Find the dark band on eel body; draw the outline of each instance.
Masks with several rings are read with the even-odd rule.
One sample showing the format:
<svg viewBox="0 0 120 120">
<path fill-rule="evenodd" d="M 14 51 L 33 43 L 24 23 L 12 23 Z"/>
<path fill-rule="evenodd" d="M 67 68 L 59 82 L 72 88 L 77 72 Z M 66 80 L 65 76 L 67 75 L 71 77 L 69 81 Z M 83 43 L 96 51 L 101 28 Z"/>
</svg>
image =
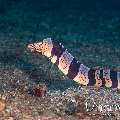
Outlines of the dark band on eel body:
<svg viewBox="0 0 120 120">
<path fill-rule="evenodd" d="M 64 47 L 63 48 L 61 44 L 60 46 L 60 43 L 58 41 L 54 40 L 51 42 L 53 43 L 53 47 L 51 53 L 52 56 L 55 56 L 53 55 L 57 56 L 57 59 L 55 64 L 58 65 L 59 65 L 59 59 L 62 54 L 66 49 Z"/>
<path fill-rule="evenodd" d="M 103 69 L 101 69 L 100 72 L 100 78 L 102 81 L 102 86 L 100 87 L 104 87 L 105 85 L 105 79 L 103 77 Z"/>
<path fill-rule="evenodd" d="M 69 70 L 67 75 L 70 79 L 74 79 L 78 73 L 79 72 L 80 62 L 79 62 L 74 58 L 70 65 Z"/>
<path fill-rule="evenodd" d="M 112 88 L 116 88 L 118 86 L 117 73 L 116 71 L 111 70 L 110 72 L 110 76 L 112 83 Z"/>
<path fill-rule="evenodd" d="M 96 84 L 95 75 L 95 70 L 94 69 L 90 69 L 88 73 L 88 77 L 89 81 L 88 86 L 92 86 Z"/>
</svg>

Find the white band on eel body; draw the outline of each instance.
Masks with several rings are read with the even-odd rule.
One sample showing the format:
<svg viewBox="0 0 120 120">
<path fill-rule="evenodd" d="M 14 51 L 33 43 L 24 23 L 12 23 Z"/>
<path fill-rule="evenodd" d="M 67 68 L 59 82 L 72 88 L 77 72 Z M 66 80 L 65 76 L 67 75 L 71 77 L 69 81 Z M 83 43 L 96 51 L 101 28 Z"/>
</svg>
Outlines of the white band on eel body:
<svg viewBox="0 0 120 120">
<path fill-rule="evenodd" d="M 59 63 L 58 67 L 66 76 L 68 73 L 68 71 L 71 63 L 74 57 L 66 50 L 62 53 L 62 54 L 60 58 L 59 59 Z"/>
<path fill-rule="evenodd" d="M 45 45 L 48 46 L 44 48 L 47 48 L 47 50 L 44 50 L 42 54 L 48 57 L 48 58 L 51 57 L 51 53 L 53 46 L 53 44 L 51 38 L 46 38 L 48 39 L 44 39 L 43 42 L 44 47 Z"/>
<path fill-rule="evenodd" d="M 103 72 L 103 77 L 105 80 L 105 86 L 107 87 L 111 87 L 112 86 L 112 82 L 110 76 L 110 69 L 104 69 Z"/>
<path fill-rule="evenodd" d="M 90 69 L 91 68 L 86 67 L 85 65 L 81 64 L 79 70 L 78 74 L 77 75 L 74 79 L 74 81 L 75 81 L 83 85 L 87 85 L 89 82 L 88 73 Z"/>
<path fill-rule="evenodd" d="M 55 64 L 58 58 L 56 58 L 58 57 L 54 55 L 54 56 L 50 58 L 52 63 L 54 63 Z"/>
<path fill-rule="evenodd" d="M 120 72 L 117 72 L 117 74 L 118 86 L 117 88 L 120 89 Z"/>
</svg>

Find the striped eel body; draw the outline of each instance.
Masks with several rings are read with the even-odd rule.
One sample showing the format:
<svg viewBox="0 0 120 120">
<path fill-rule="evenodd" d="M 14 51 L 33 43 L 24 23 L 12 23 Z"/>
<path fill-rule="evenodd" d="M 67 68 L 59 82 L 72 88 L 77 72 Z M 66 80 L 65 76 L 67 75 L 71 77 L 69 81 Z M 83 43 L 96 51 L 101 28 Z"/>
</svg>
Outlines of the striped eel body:
<svg viewBox="0 0 120 120">
<path fill-rule="evenodd" d="M 57 41 L 50 38 L 47 38 L 40 42 L 29 44 L 27 45 L 28 49 L 32 52 L 37 52 L 43 55 L 44 55 L 50 59 L 52 63 L 56 64 L 61 71 L 67 76 L 68 76 L 68 78 L 72 79 L 82 85 L 92 86 L 101 87 L 115 88 L 120 89 L 120 71 L 116 71 L 105 68 L 106 69 L 99 69 L 101 68 L 96 69 L 90 68 L 86 66 L 78 61 L 69 53 L 67 49 L 66 50 L 62 44 Z"/>
</svg>

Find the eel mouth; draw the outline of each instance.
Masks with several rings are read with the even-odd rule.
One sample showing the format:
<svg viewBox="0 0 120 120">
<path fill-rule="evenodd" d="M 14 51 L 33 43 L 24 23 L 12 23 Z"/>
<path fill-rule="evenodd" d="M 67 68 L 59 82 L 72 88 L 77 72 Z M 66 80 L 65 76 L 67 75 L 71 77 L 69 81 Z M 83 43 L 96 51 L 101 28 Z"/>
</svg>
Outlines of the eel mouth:
<svg viewBox="0 0 120 120">
<path fill-rule="evenodd" d="M 28 44 L 27 49 L 27 50 L 31 52 L 35 52 L 36 50 L 35 45 L 33 44 Z"/>
</svg>

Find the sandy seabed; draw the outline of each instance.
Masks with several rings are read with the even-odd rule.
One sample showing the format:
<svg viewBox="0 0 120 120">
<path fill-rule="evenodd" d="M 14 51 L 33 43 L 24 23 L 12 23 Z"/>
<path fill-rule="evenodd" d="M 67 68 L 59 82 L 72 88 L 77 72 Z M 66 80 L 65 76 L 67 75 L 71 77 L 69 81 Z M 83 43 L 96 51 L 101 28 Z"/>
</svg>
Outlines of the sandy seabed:
<svg viewBox="0 0 120 120">
<path fill-rule="evenodd" d="M 47 88 L 47 92 L 44 96 L 40 97 L 39 97 L 32 93 L 34 88 L 37 84 L 31 81 L 29 81 L 29 77 L 26 75 L 20 70 L 16 68 L 12 67 L 6 67 L 2 68 L 1 66 L 0 75 L 0 88 L 1 86 L 0 93 L 0 120 L 109 120 L 119 120 L 120 118 L 120 104 L 119 91 L 102 88 L 101 89 L 91 88 L 81 86 L 77 88 L 69 88 L 63 91 L 57 90 L 48 90 Z M 42 82 L 38 84 L 42 85 Z"/>
</svg>

